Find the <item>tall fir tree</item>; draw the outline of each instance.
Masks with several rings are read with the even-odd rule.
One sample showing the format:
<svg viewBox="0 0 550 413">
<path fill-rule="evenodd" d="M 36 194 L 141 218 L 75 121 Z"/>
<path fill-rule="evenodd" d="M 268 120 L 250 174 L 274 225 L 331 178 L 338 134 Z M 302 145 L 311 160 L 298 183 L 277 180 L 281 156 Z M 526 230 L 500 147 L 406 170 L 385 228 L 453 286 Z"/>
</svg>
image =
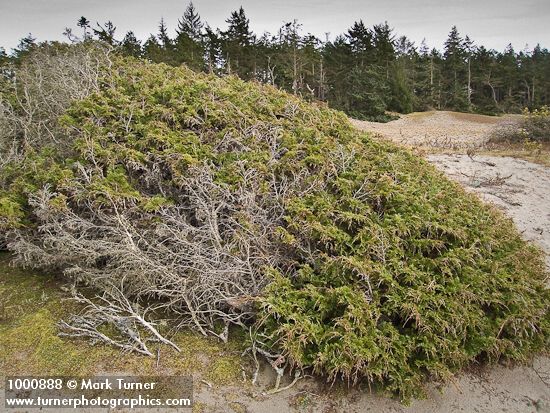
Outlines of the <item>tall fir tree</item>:
<svg viewBox="0 0 550 413">
<path fill-rule="evenodd" d="M 428 46 L 425 39 L 423 39 L 418 52 L 418 56 L 414 63 L 415 81 L 414 85 L 415 105 L 414 109 L 418 111 L 428 110 L 435 107 L 434 94 L 434 80 L 435 70 L 434 59 Z"/>
<path fill-rule="evenodd" d="M 81 28 L 83 32 L 82 40 L 87 40 L 89 39 L 91 35 L 89 31 L 90 27 L 90 21 L 83 16 L 81 16 L 77 23 L 77 26 Z"/>
<path fill-rule="evenodd" d="M 244 79 L 249 80 L 255 78 L 256 65 L 254 49 L 255 41 L 255 37 L 249 26 L 249 20 L 246 16 L 243 8 L 241 6 L 238 10 L 232 12 L 230 17 L 226 21 L 228 28 L 223 34 L 222 50 L 225 63 L 225 67 L 226 73 L 235 74 Z"/>
<path fill-rule="evenodd" d="M 208 73 L 214 73 L 219 74 L 222 72 L 224 65 L 224 61 L 222 47 L 222 37 L 219 30 L 214 30 L 208 25 L 206 25 L 205 30 L 204 44 L 205 50 L 205 57 L 206 69 Z"/>
<path fill-rule="evenodd" d="M 444 54 L 443 77 L 443 87 L 444 107 L 456 110 L 468 110 L 467 78 L 467 65 L 466 60 L 467 54 L 464 41 L 460 35 L 456 26 L 453 26 L 444 44 L 445 48 Z"/>
<path fill-rule="evenodd" d="M 143 56 L 147 59 L 153 62 L 158 63 L 167 63 L 166 59 L 166 55 L 163 48 L 159 42 L 156 36 L 150 35 L 148 39 L 145 42 L 143 46 Z"/>
<path fill-rule="evenodd" d="M 99 40 L 109 44 L 113 46 L 117 44 L 115 37 L 116 28 L 111 21 L 108 21 L 102 25 L 96 23 L 97 28 L 93 28 L 93 33 Z"/>
<path fill-rule="evenodd" d="M 376 63 L 385 74 L 386 79 L 389 79 L 391 63 L 395 60 L 394 36 L 392 27 L 391 29 L 387 22 L 373 26 L 373 44 L 375 52 L 374 54 Z"/>
<path fill-rule="evenodd" d="M 157 36 L 159 45 L 161 50 L 162 60 L 164 62 L 171 65 L 176 65 L 178 64 L 173 40 L 170 37 L 168 33 L 168 29 L 166 24 L 164 18 L 161 18 L 158 28 L 158 32 Z"/>
<path fill-rule="evenodd" d="M 176 30 L 175 46 L 176 62 L 179 64 L 184 63 L 193 69 L 199 71 L 205 69 L 205 46 L 203 30 L 203 24 L 201 21 L 200 16 L 196 11 L 192 1 L 187 7 L 182 17 L 178 22 L 178 26 Z"/>
<path fill-rule="evenodd" d="M 355 22 L 345 35 L 350 45 L 352 53 L 360 65 L 364 65 L 368 63 L 373 54 L 373 34 L 364 24 L 362 20 L 360 20 Z"/>
<path fill-rule="evenodd" d="M 12 50 L 12 54 L 16 62 L 19 62 L 27 55 L 37 46 L 36 39 L 30 32 L 29 34 L 20 40 L 17 47 Z"/>
<path fill-rule="evenodd" d="M 204 26 L 201 20 L 200 16 L 197 12 L 192 2 L 190 2 L 187 7 L 182 17 L 178 21 L 177 34 L 185 34 L 195 41 L 200 42 L 203 36 L 203 28 Z"/>
</svg>

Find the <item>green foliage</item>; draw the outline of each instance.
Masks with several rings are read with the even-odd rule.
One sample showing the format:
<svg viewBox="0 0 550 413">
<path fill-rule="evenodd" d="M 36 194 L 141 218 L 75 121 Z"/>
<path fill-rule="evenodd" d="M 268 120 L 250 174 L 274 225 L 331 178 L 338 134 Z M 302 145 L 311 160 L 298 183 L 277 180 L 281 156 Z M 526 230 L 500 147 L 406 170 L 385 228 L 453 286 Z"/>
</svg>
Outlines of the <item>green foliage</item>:
<svg viewBox="0 0 550 413">
<path fill-rule="evenodd" d="M 385 85 L 381 75 L 376 71 L 358 67 L 351 70 L 348 76 L 349 87 L 353 92 L 349 93 L 346 111 L 353 117 L 360 119 L 364 119 L 379 120 L 385 116 L 386 103 L 384 97 L 390 89 Z"/>
<path fill-rule="evenodd" d="M 361 377 L 384 382 L 387 388 L 407 398 L 421 394 L 420 380 L 426 376 L 443 378 L 476 359 L 498 360 L 501 356 L 522 360 L 533 351 L 548 345 L 550 295 L 544 284 L 544 266 L 538 250 L 522 241 L 511 221 L 442 177 L 423 161 L 389 145 L 363 140 L 363 145 L 349 171 L 331 182 L 328 190 L 290 202 L 286 233 L 283 242 L 295 245 L 295 238 L 306 236 L 314 251 L 314 259 L 303 258 L 291 275 L 272 270 L 273 281 L 267 290 L 260 317 L 260 334 L 270 337 L 270 343 L 281 347 L 299 367 L 311 367 L 319 373 L 355 380 Z"/>
<path fill-rule="evenodd" d="M 196 73 L 186 68 L 118 59 L 101 91 L 72 105 L 62 120 L 75 142 L 68 160 L 52 152 L 29 153 L 25 160 L 6 169 L 2 175 L 2 208 L 12 216 L 12 225 L 32 227 L 34 217 L 28 207 L 29 196 L 48 184 L 57 195 L 56 206 L 80 213 L 80 205 L 87 203 L 108 212 L 110 206 L 133 202 L 144 216 L 161 219 L 155 214 L 166 204 L 186 205 L 179 187 L 193 165 L 208 165 L 219 184 L 233 190 L 246 172 L 254 172 L 263 185 L 304 174 L 280 201 L 286 214 L 278 230 L 269 235 L 285 255 L 284 264 L 265 269 L 269 284 L 259 299 L 256 329 L 258 340 L 272 352 L 280 352 L 299 368 L 310 368 L 331 378 L 364 379 L 380 383 L 405 398 L 418 395 L 425 377 L 444 377 L 475 360 L 507 358 L 521 360 L 550 343 L 549 291 L 545 288 L 543 259 L 539 250 L 523 241 L 511 221 L 447 179 L 426 162 L 389 143 L 378 142 L 352 128 L 345 115 L 320 105 L 310 104 L 273 87 L 247 83 L 232 76 L 221 78 Z M 157 185 L 151 185 L 142 174 L 157 168 Z M 226 365 L 220 364 L 213 373 L 225 380 Z M 78 175 L 82 165 L 95 172 L 93 176 Z"/>
<path fill-rule="evenodd" d="M 8 228 L 18 226 L 19 221 L 23 218 L 24 215 L 22 211 L 19 203 L 13 200 L 8 196 L 4 196 L 6 197 L 0 195 L 0 229 L 6 230 Z"/>
<path fill-rule="evenodd" d="M 531 111 L 527 110 L 524 110 L 524 119 L 522 125 L 522 131 L 525 137 L 530 140 L 540 142 L 550 142 L 550 106 L 544 106 L 539 109 L 535 109 Z"/>
<path fill-rule="evenodd" d="M 413 111 L 414 105 L 414 97 L 403 72 L 403 68 L 397 67 L 392 75 L 390 87 L 392 100 L 388 108 L 400 113 L 409 113 Z"/>
<path fill-rule="evenodd" d="M 273 85 L 309 100 L 320 100 L 352 116 L 379 121 L 387 121 L 384 111 L 408 112 L 438 109 L 481 113 L 485 114 L 520 113 L 523 107 L 533 109 L 550 104 L 550 52 L 538 44 L 531 50 L 514 51 L 510 44 L 504 51 L 490 50 L 460 34 L 456 26 L 452 27 L 441 51 L 430 49 L 424 41 L 418 46 L 403 36 L 397 37 L 394 30 L 386 23 L 368 27 L 360 20 L 353 23 L 346 33 L 339 35 L 333 40 L 319 38 L 301 29 L 301 24 L 295 20 L 288 21 L 274 33 L 255 34 L 251 29 L 251 24 L 243 8 L 233 11 L 226 20 L 226 28 L 213 28 L 203 21 L 191 1 L 178 21 L 174 38 L 170 34 L 171 30 L 162 18 L 156 34 L 152 34 L 142 43 L 131 30 L 120 40 L 116 39 L 116 27 L 110 21 L 91 29 L 89 20 L 81 16 L 76 25 L 82 30 L 82 36 L 75 36 L 69 28 L 65 33 L 72 42 L 80 40 L 88 44 L 93 38 L 117 47 L 116 50 L 125 56 L 142 57 L 154 62 L 178 66 L 184 63 L 193 70 L 219 74 L 234 74 L 246 80 L 253 80 Z M 0 47 L 0 74 L 10 71 L 1 67 L 11 62 L 17 64 L 38 46 L 30 34 L 22 40 L 9 57 Z"/>
<path fill-rule="evenodd" d="M 544 143 L 550 142 L 550 106 L 543 106 L 539 109 L 530 110 L 526 107 L 523 111 L 523 117 L 519 122 L 512 124 L 506 124 L 496 129 L 491 138 L 491 142 L 502 142 L 513 143 L 520 142 L 524 143 L 525 147 L 529 152 L 534 151 L 540 152 L 541 146 Z"/>
<path fill-rule="evenodd" d="M 487 114 L 520 113 L 523 106 L 534 110 L 550 103 L 550 52 L 538 44 L 531 50 L 515 51 L 510 44 L 503 52 L 497 52 L 476 44 L 467 36 L 461 36 L 457 27 L 453 26 L 441 52 L 435 49 L 430 50 L 424 41 L 418 46 L 403 36 L 397 38 L 393 29 L 386 23 L 368 27 L 360 20 L 353 23 L 346 33 L 339 35 L 332 41 L 321 39 L 301 30 L 302 25 L 295 20 L 286 23 L 273 34 L 265 32 L 259 37 L 250 29 L 250 22 L 243 8 L 233 11 L 226 21 L 227 29 L 216 29 L 203 22 L 193 3 L 189 3 L 177 25 L 174 38 L 170 36 L 170 29 L 162 18 L 157 33 L 151 35 L 142 43 L 131 30 L 120 40 L 116 39 L 116 27 L 109 21 L 92 29 L 89 21 L 82 16 L 76 25 L 82 30 L 82 36 L 75 36 L 69 28 L 65 33 L 72 42 L 91 43 L 94 38 L 115 47 L 118 52 L 126 56 L 141 57 L 154 62 L 177 66 L 184 64 L 194 70 L 222 75 L 234 74 L 246 80 L 253 80 L 273 85 L 309 100 L 320 100 L 352 116 L 379 121 L 388 121 L 385 111 L 411 112 L 436 109 L 461 111 Z M 9 77 L 11 63 L 18 64 L 39 46 L 30 35 L 22 39 L 9 57 L 0 46 L 0 74 L 4 73 Z"/>
</svg>

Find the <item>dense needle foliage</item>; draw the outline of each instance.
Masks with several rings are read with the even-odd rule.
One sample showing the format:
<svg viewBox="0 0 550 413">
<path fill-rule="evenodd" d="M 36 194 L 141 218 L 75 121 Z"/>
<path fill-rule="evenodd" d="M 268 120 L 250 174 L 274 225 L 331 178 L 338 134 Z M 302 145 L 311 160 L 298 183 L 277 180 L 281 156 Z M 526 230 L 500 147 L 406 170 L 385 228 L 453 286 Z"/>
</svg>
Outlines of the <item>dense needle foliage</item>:
<svg viewBox="0 0 550 413">
<path fill-rule="evenodd" d="M 244 327 L 253 325 L 255 346 L 282 355 L 293 364 L 333 378 L 370 379 L 406 398 L 418 394 L 425 377 L 444 377 L 473 360 L 507 358 L 521 360 L 547 345 L 550 336 L 549 291 L 545 287 L 545 271 L 540 251 L 523 241 L 511 221 L 450 181 L 423 160 L 405 150 L 354 130 L 344 115 L 322 106 L 307 103 L 275 88 L 228 77 L 220 78 L 164 65 L 116 59 L 97 92 L 73 104 L 59 121 L 65 128 L 61 152 L 54 143 L 37 149 L 27 148 L 25 156 L 6 165 L 0 173 L 0 225 L 6 232 L 6 242 L 26 264 L 54 265 L 95 288 L 104 289 L 111 274 L 131 282 L 125 294 L 141 303 L 148 299 L 171 302 L 167 309 L 184 316 L 189 300 L 177 301 L 173 284 L 170 295 L 165 295 L 167 280 L 158 288 L 138 289 L 138 283 L 152 285 L 164 274 L 151 269 L 154 261 L 185 278 L 181 294 L 196 272 L 190 260 L 179 268 L 175 244 L 193 240 L 169 237 L 175 209 L 190 225 L 202 229 L 201 222 L 217 222 L 213 251 L 231 245 L 223 254 L 243 258 L 249 266 L 245 273 L 259 274 L 258 290 L 232 290 L 231 300 L 215 302 L 214 322 L 232 320 Z M 198 189 L 186 180 L 200 168 L 212 180 L 205 189 L 226 200 L 208 211 L 214 216 L 205 218 L 200 205 L 186 201 Z M 259 220 L 251 211 L 270 207 L 273 230 L 263 233 Z M 192 301 L 196 308 L 188 314 L 201 330 L 209 325 L 200 317 L 201 301 Z M 122 235 L 99 252 L 94 243 L 103 243 L 115 232 L 112 228 L 123 228 Z M 161 246 L 172 253 L 169 264 L 153 253 Z M 248 190 L 257 208 L 240 209 Z M 253 254 L 243 255 L 242 245 L 252 246 Z M 236 284 L 235 275 L 228 270 L 227 283 Z M 160 238 L 149 244 L 139 234 Z M 118 273 L 117 260 L 125 260 L 124 271 Z M 118 246 L 128 248 L 124 256 L 113 250 Z M 252 313 L 253 317 L 234 317 L 240 311 Z M 55 252 L 65 247 L 69 251 L 60 256 Z"/>
<path fill-rule="evenodd" d="M 282 347 L 299 366 L 313 366 L 315 370 L 334 376 L 340 374 L 353 380 L 360 376 L 384 380 L 388 388 L 410 395 L 418 389 L 417 385 L 426 373 L 435 377 L 446 377 L 454 370 L 478 358 L 495 360 L 502 356 L 521 359 L 534 350 L 548 344 L 548 314 L 549 294 L 543 283 L 543 266 L 537 251 L 522 240 L 510 221 L 437 173 L 422 161 L 394 147 L 367 142 L 348 171 L 335 179 L 326 190 L 289 202 L 286 232 L 289 245 L 294 245 L 296 237 L 315 246 L 315 259 L 300 256 L 298 269 L 290 275 L 273 271 L 273 283 L 268 286 L 264 301 L 262 325 L 272 344 Z"/>
</svg>

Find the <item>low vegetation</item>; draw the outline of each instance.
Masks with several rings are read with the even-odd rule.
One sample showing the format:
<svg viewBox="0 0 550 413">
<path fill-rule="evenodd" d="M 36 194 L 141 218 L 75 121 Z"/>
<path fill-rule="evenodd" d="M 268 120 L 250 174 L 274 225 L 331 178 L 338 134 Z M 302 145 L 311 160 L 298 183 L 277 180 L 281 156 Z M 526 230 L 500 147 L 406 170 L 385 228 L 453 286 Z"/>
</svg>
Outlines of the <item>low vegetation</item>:
<svg viewBox="0 0 550 413">
<path fill-rule="evenodd" d="M 544 106 L 539 109 L 530 110 L 524 109 L 522 119 L 518 122 L 509 122 L 502 125 L 494 131 L 489 143 L 524 143 L 527 150 L 534 150 L 541 149 L 542 145 L 550 143 L 550 107 Z"/>
<path fill-rule="evenodd" d="M 105 346 L 93 346 L 89 343 L 75 340 L 68 341 L 59 337 L 57 324 L 60 318 L 69 317 L 71 313 L 77 312 L 79 308 L 67 300 L 71 294 L 62 290 L 64 283 L 54 275 L 14 268 L 9 265 L 9 254 L 0 252 L 0 305 L 4 306 L 0 311 L 0 370 L 3 375 L 44 375 L 60 376 L 104 374 L 108 372 L 124 372 L 137 375 L 149 376 L 162 374 L 181 375 L 194 374 L 213 384 L 220 385 L 241 379 L 242 361 L 239 356 L 243 349 L 243 344 L 236 338 L 225 344 L 211 337 L 203 338 L 187 331 L 179 331 L 171 338 L 183 349 L 179 353 L 168 347 L 155 347 L 160 351 L 159 358 L 143 357 L 135 353 L 122 353 L 116 349 Z"/>
<path fill-rule="evenodd" d="M 524 360 L 550 343 L 549 293 L 541 252 L 521 239 L 511 221 L 464 190 L 410 152 L 357 131 L 343 114 L 267 86 L 245 82 L 233 76 L 221 77 L 116 56 L 101 48 L 76 54 L 97 83 L 82 97 L 74 97 L 66 108 L 45 113 L 40 124 L 56 124 L 56 132 L 38 141 L 29 139 L 31 129 L 15 126 L 2 136 L 4 164 L 0 173 L 0 222 L 6 247 L 16 255 L 16 264 L 59 271 L 80 290 L 85 286 L 96 291 L 97 297 L 76 293 L 75 298 L 85 309 L 59 323 L 61 335 L 89 339 L 150 355 L 159 342 L 183 351 L 177 340 L 165 333 L 162 320 L 171 317 L 178 330 L 187 326 L 204 335 L 215 335 L 225 341 L 234 329 L 243 331 L 253 356 L 265 356 L 280 374 L 289 368 L 310 369 L 331 379 L 375 382 L 405 398 L 421 394 L 422 381 L 428 377 L 444 378 L 473 361 L 505 359 Z M 42 73 L 19 84 L 17 75 L 2 98 L 5 109 L 2 121 L 13 126 L 13 117 L 26 120 L 24 106 L 44 93 L 33 84 L 48 77 Z M 37 74 L 37 61 L 31 60 L 19 70 Z M 12 98 L 22 87 L 34 92 L 19 100 Z M 66 61 L 67 53 L 59 53 L 54 60 Z M 89 61 L 108 61 L 94 69 Z"/>
</svg>

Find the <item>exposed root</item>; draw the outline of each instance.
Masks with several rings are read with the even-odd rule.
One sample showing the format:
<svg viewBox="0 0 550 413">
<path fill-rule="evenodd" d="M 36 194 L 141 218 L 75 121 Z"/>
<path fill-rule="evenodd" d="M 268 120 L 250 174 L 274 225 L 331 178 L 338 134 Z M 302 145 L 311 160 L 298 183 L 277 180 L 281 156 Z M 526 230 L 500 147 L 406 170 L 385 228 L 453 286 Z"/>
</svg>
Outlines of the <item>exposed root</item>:
<svg viewBox="0 0 550 413">
<path fill-rule="evenodd" d="M 284 387 L 280 388 L 279 387 L 280 380 L 280 376 L 278 376 L 277 384 L 275 388 L 270 390 L 265 393 L 268 394 L 273 394 L 288 390 L 289 389 L 293 387 L 298 381 L 299 380 L 303 378 L 303 377 L 300 372 L 300 371 L 296 370 L 294 378 L 293 381 L 288 385 Z"/>
</svg>

